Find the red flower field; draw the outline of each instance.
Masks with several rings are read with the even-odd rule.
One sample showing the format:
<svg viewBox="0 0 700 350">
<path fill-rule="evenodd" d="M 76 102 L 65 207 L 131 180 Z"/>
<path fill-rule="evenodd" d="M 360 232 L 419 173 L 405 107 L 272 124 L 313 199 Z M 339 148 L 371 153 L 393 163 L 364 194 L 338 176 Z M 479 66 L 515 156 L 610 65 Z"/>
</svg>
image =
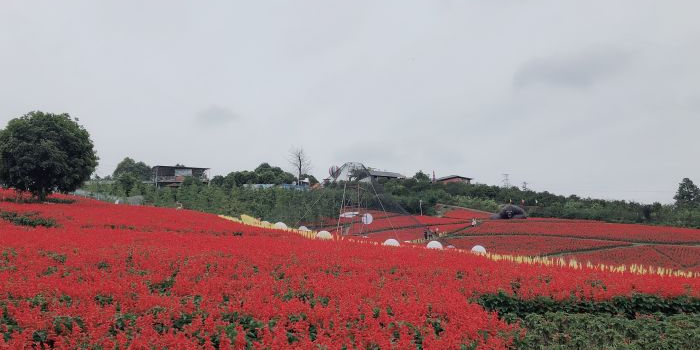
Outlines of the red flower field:
<svg viewBox="0 0 700 350">
<path fill-rule="evenodd" d="M 469 227 L 443 239 L 446 244 L 453 245 L 458 248 L 469 249 L 477 244 L 486 247 L 487 251 L 500 254 L 535 256 L 553 256 L 581 262 L 590 262 L 594 264 L 623 265 L 637 265 L 668 268 L 692 271 L 700 271 L 700 230 L 696 229 L 626 224 L 614 224 L 596 221 L 531 218 L 524 220 L 485 220 L 476 227 Z"/>
<path fill-rule="evenodd" d="M 571 252 L 579 250 L 591 250 L 599 248 L 608 248 L 624 246 L 631 246 L 631 243 L 613 241 L 556 237 L 535 237 L 523 235 L 488 235 L 484 236 L 465 236 L 445 240 L 456 248 L 469 249 L 476 245 L 481 245 L 488 248 L 489 252 L 500 254 L 507 254 L 533 256 L 550 255 L 565 252 Z"/>
<path fill-rule="evenodd" d="M 560 301 L 574 296 L 595 301 L 645 292 L 666 297 L 685 295 L 700 297 L 700 279 L 573 269 L 501 262 L 455 250 L 436 251 L 414 246 L 390 247 L 346 240 L 309 240 L 294 232 L 258 228 L 191 211 L 116 205 L 78 198 L 75 203 L 26 204 L 1 201 L 0 210 L 7 218 L 0 221 L 0 348 L 101 348 L 105 349 L 198 348 L 219 349 L 240 348 L 273 349 L 290 348 L 323 349 L 357 348 L 408 349 L 420 344 L 424 349 L 457 349 L 461 348 L 506 349 L 524 331 L 501 320 L 472 301 L 482 294 L 504 291 L 525 299 L 546 295 Z M 10 220 L 12 216 L 55 220 L 55 227 L 27 227 Z"/>
<path fill-rule="evenodd" d="M 491 214 L 481 211 L 472 210 L 461 208 L 454 208 L 446 211 L 442 216 L 448 218 L 453 218 L 466 220 L 477 219 L 490 219 Z"/>
<path fill-rule="evenodd" d="M 487 220 L 475 228 L 469 230 L 464 233 L 469 235 L 476 234 L 521 234 L 559 236 L 563 237 L 572 236 L 581 238 L 623 240 L 632 242 L 649 243 L 670 243 L 689 244 L 700 243 L 700 230 L 696 229 L 628 224 L 619 224 L 588 220 L 572 220 L 529 218 L 525 220 Z"/>
</svg>

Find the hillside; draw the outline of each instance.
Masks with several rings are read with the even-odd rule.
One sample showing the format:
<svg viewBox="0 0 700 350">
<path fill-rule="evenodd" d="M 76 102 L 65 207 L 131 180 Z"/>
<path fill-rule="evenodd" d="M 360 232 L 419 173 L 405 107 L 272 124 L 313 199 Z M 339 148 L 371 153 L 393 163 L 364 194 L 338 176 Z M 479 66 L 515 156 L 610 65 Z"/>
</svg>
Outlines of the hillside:
<svg viewBox="0 0 700 350">
<path fill-rule="evenodd" d="M 19 348 L 32 344 L 39 348 L 212 348 L 431 349 L 502 349 L 552 345 L 539 335 L 559 316 L 578 326 L 617 322 L 621 336 L 609 342 L 650 342 L 641 332 L 651 324 L 666 333 L 653 344 L 697 345 L 700 279 L 694 278 L 603 271 L 584 267 L 577 269 L 498 261 L 457 250 L 429 250 L 418 246 L 386 247 L 367 240 L 334 239 L 327 241 L 309 239 L 293 231 L 250 226 L 195 211 L 118 205 L 77 198 L 59 196 L 44 204 L 0 201 L 0 250 L 0 305 L 2 309 L 0 347 Z M 560 329 L 576 338 L 575 329 Z M 575 313 L 547 313 L 556 310 Z M 0 196 L 10 197 L 8 190 Z"/>
</svg>

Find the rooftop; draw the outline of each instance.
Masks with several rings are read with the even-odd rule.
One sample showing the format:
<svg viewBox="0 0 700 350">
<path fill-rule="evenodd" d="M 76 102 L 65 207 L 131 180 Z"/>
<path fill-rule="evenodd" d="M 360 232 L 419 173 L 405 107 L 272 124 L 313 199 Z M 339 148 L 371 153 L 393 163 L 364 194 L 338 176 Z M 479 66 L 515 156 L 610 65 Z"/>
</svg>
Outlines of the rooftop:
<svg viewBox="0 0 700 350">
<path fill-rule="evenodd" d="M 161 165 L 156 165 L 152 167 L 155 168 L 159 167 L 163 168 L 167 168 L 184 169 L 190 169 L 205 170 L 209 170 L 210 168 L 195 167 L 185 166 L 179 166 Z"/>
<path fill-rule="evenodd" d="M 385 171 L 373 170 L 369 170 L 369 174 L 372 176 L 379 177 L 385 177 L 400 178 L 404 178 L 406 177 L 398 173 Z"/>
<path fill-rule="evenodd" d="M 441 181 L 450 179 L 455 178 L 465 179 L 468 180 L 472 180 L 473 178 L 466 177 L 458 175 L 449 175 L 447 176 L 441 177 L 436 179 L 435 181 Z"/>
</svg>

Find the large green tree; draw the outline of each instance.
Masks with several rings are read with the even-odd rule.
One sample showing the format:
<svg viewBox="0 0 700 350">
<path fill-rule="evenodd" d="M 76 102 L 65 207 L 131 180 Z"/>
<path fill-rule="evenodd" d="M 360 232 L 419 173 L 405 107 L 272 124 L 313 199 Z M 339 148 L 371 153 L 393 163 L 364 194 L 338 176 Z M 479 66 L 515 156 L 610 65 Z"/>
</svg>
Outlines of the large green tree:
<svg viewBox="0 0 700 350">
<path fill-rule="evenodd" d="M 30 192 L 41 200 L 45 200 L 48 194 L 56 191 L 67 192 L 75 190 L 94 172 L 98 159 L 93 148 L 93 144 L 87 131 L 67 114 L 54 114 L 35 111 L 9 121 L 5 129 L 0 131 L 0 182 L 9 187 Z"/>
<path fill-rule="evenodd" d="M 141 161 L 137 162 L 133 159 L 129 157 L 126 157 L 119 163 L 113 173 L 113 178 L 117 179 L 123 175 L 128 174 L 132 175 L 140 180 L 147 180 L 151 179 L 152 175 L 152 170 L 150 166 L 145 163 Z"/>
<path fill-rule="evenodd" d="M 700 189 L 688 178 L 684 178 L 679 185 L 677 192 L 674 198 L 678 207 L 687 208 L 691 208 L 700 207 Z"/>
</svg>

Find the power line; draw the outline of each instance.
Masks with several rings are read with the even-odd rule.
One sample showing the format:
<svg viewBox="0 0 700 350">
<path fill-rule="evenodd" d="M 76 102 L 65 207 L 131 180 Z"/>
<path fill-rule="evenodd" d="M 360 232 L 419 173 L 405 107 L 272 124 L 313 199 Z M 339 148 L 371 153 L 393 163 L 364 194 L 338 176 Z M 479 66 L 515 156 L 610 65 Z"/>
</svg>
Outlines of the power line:
<svg viewBox="0 0 700 350">
<path fill-rule="evenodd" d="M 509 175 L 508 173 L 504 173 L 502 182 L 503 183 L 503 187 L 508 188 L 510 188 Z"/>
</svg>

